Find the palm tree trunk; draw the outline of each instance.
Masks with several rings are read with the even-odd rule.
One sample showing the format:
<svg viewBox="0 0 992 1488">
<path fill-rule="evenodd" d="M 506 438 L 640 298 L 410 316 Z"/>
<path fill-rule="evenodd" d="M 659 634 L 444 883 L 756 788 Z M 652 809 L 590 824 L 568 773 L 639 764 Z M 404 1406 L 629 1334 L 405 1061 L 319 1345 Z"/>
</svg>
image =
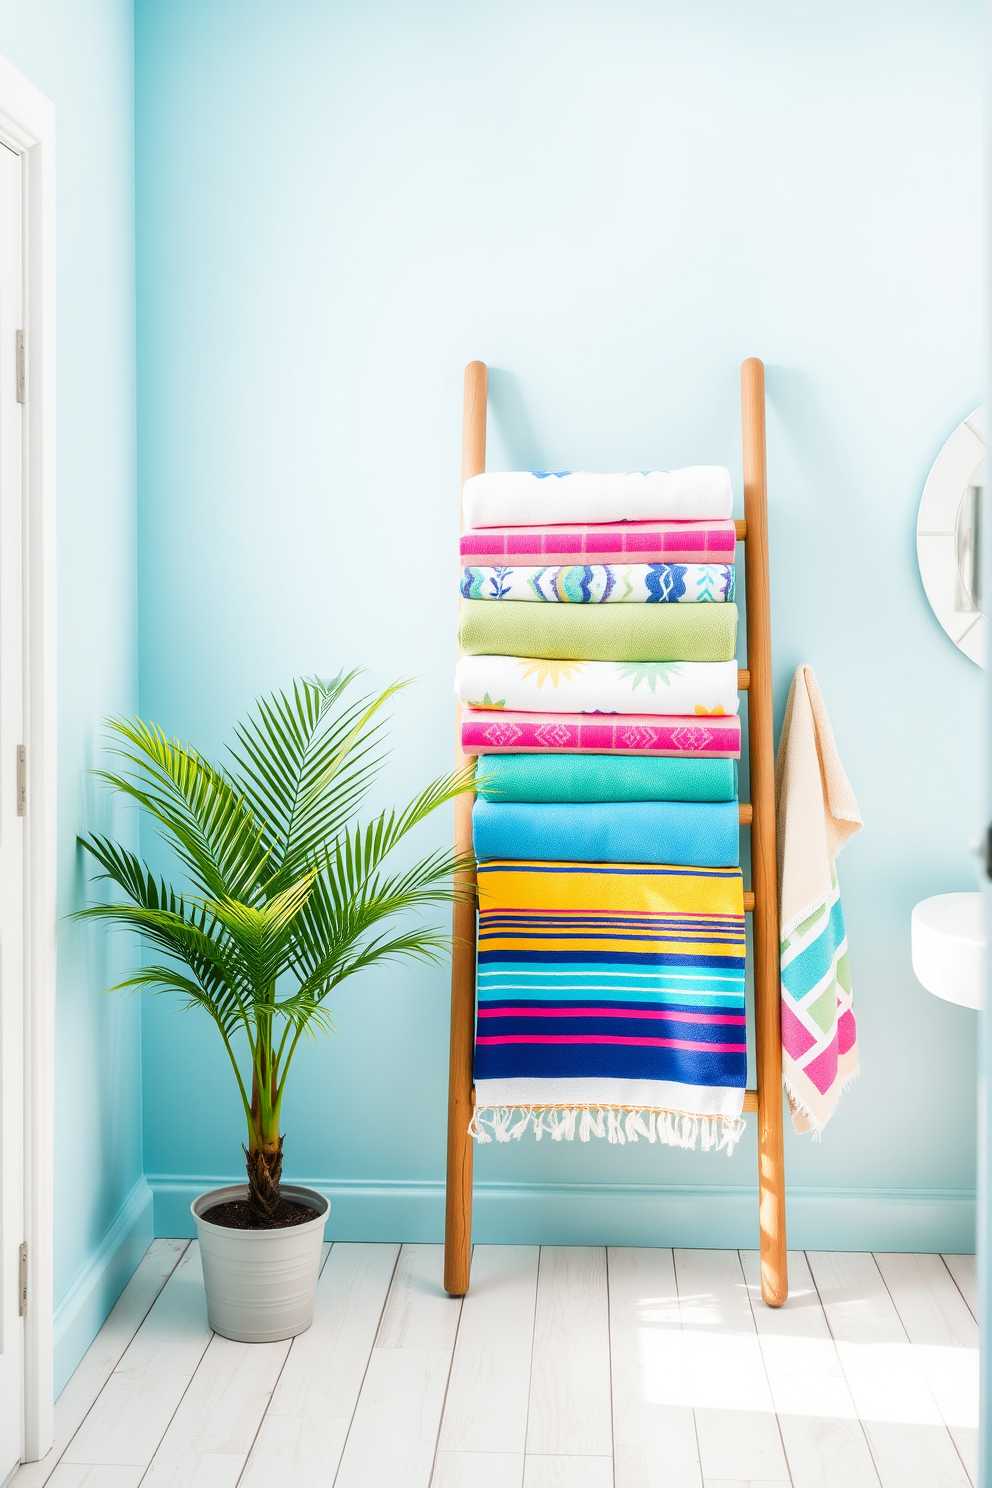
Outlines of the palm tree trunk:
<svg viewBox="0 0 992 1488">
<path fill-rule="evenodd" d="M 278 1114 L 273 1124 L 271 1104 L 267 1112 L 263 1107 L 257 1069 L 253 1074 L 251 1106 L 252 1119 L 249 1131 L 249 1145 L 245 1149 L 248 1184 L 248 1203 L 250 1215 L 256 1224 L 263 1226 L 275 1224 L 282 1200 L 280 1191 L 283 1157 L 283 1138 L 278 1132 Z M 267 1129 L 271 1123 L 273 1130 Z"/>
<path fill-rule="evenodd" d="M 245 1148 L 248 1183 L 248 1202 L 250 1214 L 255 1223 L 262 1226 L 275 1224 L 281 1204 L 280 1184 L 283 1159 L 283 1139 L 280 1135 L 273 1144 L 255 1145 Z"/>
</svg>

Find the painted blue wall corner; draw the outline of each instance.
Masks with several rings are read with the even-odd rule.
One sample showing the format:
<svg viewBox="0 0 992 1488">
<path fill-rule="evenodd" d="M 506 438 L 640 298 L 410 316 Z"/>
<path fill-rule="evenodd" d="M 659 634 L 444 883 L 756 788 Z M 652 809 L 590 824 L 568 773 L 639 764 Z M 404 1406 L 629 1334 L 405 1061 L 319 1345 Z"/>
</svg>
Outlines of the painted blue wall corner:
<svg viewBox="0 0 992 1488">
<path fill-rule="evenodd" d="M 139 1264 L 154 1235 L 154 1211 L 153 1192 L 142 1176 L 135 1185 L 104 1238 L 70 1286 L 55 1310 L 54 1327 L 55 1361 L 55 1393 L 57 1397 L 80 1361 Z"/>
</svg>

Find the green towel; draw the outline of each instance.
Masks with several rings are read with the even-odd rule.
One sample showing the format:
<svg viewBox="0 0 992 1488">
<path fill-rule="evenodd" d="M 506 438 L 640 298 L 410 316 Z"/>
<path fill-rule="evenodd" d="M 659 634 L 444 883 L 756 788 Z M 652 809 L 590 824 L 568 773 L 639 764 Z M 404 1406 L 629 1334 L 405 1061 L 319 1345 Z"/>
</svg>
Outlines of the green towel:
<svg viewBox="0 0 992 1488">
<path fill-rule="evenodd" d="M 557 604 L 493 603 L 482 600 L 462 600 L 458 636 L 462 651 L 469 655 L 509 655 L 534 658 L 632 662 L 687 661 L 728 661 L 735 655 L 737 616 L 736 604 L 645 605 L 589 606 L 565 603 Z"/>
<path fill-rule="evenodd" d="M 737 793 L 737 761 L 730 759 L 665 758 L 593 754 L 569 754 L 550 751 L 544 754 L 486 755 L 477 765 L 478 794 L 487 801 L 548 803 L 563 802 L 668 801 L 716 802 L 733 800 Z"/>
</svg>

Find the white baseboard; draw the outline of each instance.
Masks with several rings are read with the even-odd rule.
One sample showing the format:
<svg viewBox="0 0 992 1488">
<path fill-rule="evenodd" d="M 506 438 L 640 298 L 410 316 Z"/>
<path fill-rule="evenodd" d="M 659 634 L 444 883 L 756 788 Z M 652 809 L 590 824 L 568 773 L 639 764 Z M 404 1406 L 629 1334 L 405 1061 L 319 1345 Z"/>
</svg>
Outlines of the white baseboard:
<svg viewBox="0 0 992 1488">
<path fill-rule="evenodd" d="M 54 1317 L 55 1397 L 59 1394 L 102 1325 L 154 1237 L 153 1222 L 153 1193 L 143 1175 L 135 1185 L 97 1249 L 91 1256 L 56 1307 Z"/>
<path fill-rule="evenodd" d="M 755 1188 L 630 1185 L 554 1185 L 481 1183 L 475 1188 L 473 1238 L 480 1243 L 581 1244 L 751 1249 L 758 1244 L 757 1199 Z M 788 1242 L 795 1249 L 971 1252 L 975 1247 L 975 1193 L 964 1190 L 793 1188 L 787 1192 Z M 440 1242 L 443 1238 L 444 1186 L 442 1182 L 332 1181 L 295 1177 L 291 1180 L 317 1189 L 332 1202 L 326 1239 Z M 155 1198 L 155 1236 L 180 1238 L 196 1234 L 188 1206 L 199 1193 L 243 1178 L 227 1175 L 197 1177 L 148 1173 L 147 1179 Z"/>
</svg>

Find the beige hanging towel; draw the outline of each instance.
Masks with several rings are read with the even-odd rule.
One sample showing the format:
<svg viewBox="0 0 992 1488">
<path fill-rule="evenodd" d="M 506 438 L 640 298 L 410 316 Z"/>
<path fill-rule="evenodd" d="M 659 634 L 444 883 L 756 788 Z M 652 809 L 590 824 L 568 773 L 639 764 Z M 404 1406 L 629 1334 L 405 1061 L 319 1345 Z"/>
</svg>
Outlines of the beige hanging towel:
<svg viewBox="0 0 992 1488">
<path fill-rule="evenodd" d="M 835 864 L 840 848 L 863 826 L 859 808 L 839 757 L 819 686 L 810 666 L 798 667 L 790 690 L 776 763 L 776 795 L 780 915 L 783 1078 L 796 1132 L 811 1130 L 818 1139 L 837 1104 L 841 1092 L 860 1071 L 846 935 Z"/>
</svg>

